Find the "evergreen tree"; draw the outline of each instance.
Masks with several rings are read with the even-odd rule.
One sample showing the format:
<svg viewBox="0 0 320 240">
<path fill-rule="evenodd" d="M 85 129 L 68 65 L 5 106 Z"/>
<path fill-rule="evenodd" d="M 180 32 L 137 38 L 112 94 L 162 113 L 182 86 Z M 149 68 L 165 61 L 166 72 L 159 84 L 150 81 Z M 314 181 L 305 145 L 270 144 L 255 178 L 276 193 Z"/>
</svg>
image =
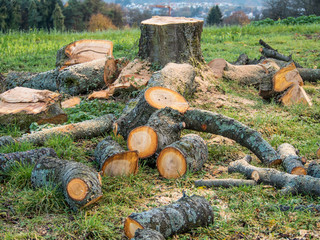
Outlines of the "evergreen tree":
<svg viewBox="0 0 320 240">
<path fill-rule="evenodd" d="M 40 16 L 37 9 L 37 5 L 35 0 L 31 0 L 30 2 L 28 14 L 28 27 L 31 28 L 38 28 L 38 23 L 40 20 Z"/>
<path fill-rule="evenodd" d="M 56 3 L 55 8 L 52 14 L 53 24 L 54 28 L 60 31 L 63 31 L 64 29 L 64 18 L 65 18 L 60 7 L 58 3 Z"/>
<path fill-rule="evenodd" d="M 11 0 L 9 1 L 8 2 L 8 13 L 7 24 L 9 29 L 18 30 L 19 30 L 21 22 L 21 11 L 20 2 L 17 0 Z"/>
<path fill-rule="evenodd" d="M 220 9 L 218 5 L 215 5 L 217 6 L 211 8 L 209 11 L 209 13 L 206 20 L 207 25 L 218 25 L 222 23 L 222 14 Z"/>
<path fill-rule="evenodd" d="M 78 0 L 69 0 L 64 9 L 63 8 L 63 13 L 65 17 L 65 21 L 64 21 L 66 29 L 69 30 L 83 31 L 86 28 L 85 23 L 83 19 L 84 14 L 83 9 L 83 4 Z"/>
<path fill-rule="evenodd" d="M 6 31 L 7 29 L 7 25 L 8 11 L 7 7 L 6 0 L 0 0 L 0 30 L 2 31 Z"/>
</svg>

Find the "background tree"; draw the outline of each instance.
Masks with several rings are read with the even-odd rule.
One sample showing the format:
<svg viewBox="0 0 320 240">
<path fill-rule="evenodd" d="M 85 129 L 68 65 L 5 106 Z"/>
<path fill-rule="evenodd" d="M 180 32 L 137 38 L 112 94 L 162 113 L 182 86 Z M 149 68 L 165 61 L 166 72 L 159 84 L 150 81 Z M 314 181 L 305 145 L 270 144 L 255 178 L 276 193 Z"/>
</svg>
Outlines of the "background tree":
<svg viewBox="0 0 320 240">
<path fill-rule="evenodd" d="M 8 15 L 7 1 L 5 0 L 0 0 L 0 30 L 2 31 L 6 31 L 7 29 L 7 20 L 9 13 Z"/>
<path fill-rule="evenodd" d="M 65 18 L 60 7 L 58 3 L 56 3 L 55 8 L 52 14 L 53 24 L 53 25 L 56 30 L 63 31 L 64 29 L 64 18 Z"/>
<path fill-rule="evenodd" d="M 218 5 L 215 5 L 217 6 L 211 8 L 209 11 L 209 13 L 206 20 L 207 25 L 218 25 L 222 23 L 222 14 L 220 9 Z"/>
<path fill-rule="evenodd" d="M 21 6 L 20 4 L 21 2 L 17 0 L 9 0 L 8 3 L 7 8 L 8 6 L 8 13 L 7 22 L 8 28 L 14 30 L 18 30 L 20 29 L 21 21 Z"/>
<path fill-rule="evenodd" d="M 81 0 L 69 0 L 65 7 L 63 9 L 63 13 L 65 17 L 64 23 L 67 30 L 69 30 L 82 31 L 86 29 L 86 27 L 83 16 L 84 16 L 83 6 L 82 2 L 79 1 Z"/>
<path fill-rule="evenodd" d="M 89 22 L 88 30 L 91 31 L 98 31 L 112 29 L 116 29 L 116 25 L 115 27 L 112 22 L 108 17 L 101 14 L 101 13 L 97 13 L 99 14 L 92 15 Z"/>
<path fill-rule="evenodd" d="M 242 25 L 242 26 L 250 23 L 250 21 L 247 15 L 242 11 L 237 11 L 233 13 L 232 14 L 232 15 L 224 19 L 224 23 L 228 25 Z"/>
</svg>

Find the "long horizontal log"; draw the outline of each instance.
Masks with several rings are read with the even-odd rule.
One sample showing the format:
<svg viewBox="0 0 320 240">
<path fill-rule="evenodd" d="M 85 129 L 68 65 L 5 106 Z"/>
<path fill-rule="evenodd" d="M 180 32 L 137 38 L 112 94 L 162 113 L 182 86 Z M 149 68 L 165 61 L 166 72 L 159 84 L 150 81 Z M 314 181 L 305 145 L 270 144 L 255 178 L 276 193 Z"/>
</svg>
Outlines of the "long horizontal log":
<svg viewBox="0 0 320 240">
<path fill-rule="evenodd" d="M 156 231 L 152 229 L 144 228 L 146 229 L 137 229 L 135 233 L 134 238 L 131 240 L 165 240 L 165 239 L 162 234 L 157 231 Z"/>
<path fill-rule="evenodd" d="M 220 135 L 231 139 L 236 141 L 236 142 L 252 151 L 263 163 L 269 166 L 272 165 L 276 165 L 281 163 L 281 159 L 277 153 L 267 141 L 263 139 L 260 133 L 239 122 L 234 119 L 227 117 L 223 115 L 204 110 L 196 109 L 188 109 L 184 115 L 183 121 L 186 123 L 186 129 L 195 130 L 195 131 L 204 132 Z"/>
<path fill-rule="evenodd" d="M 247 178 L 251 178 L 253 174 L 254 175 L 258 176 L 260 182 L 270 185 L 274 186 L 280 189 L 282 194 L 300 194 L 320 196 L 320 179 L 305 175 L 294 175 L 279 171 L 275 169 L 267 168 L 261 168 L 253 166 L 243 159 L 242 160 L 238 160 L 230 163 L 228 169 L 229 173 L 236 172 L 244 174 Z"/>
<path fill-rule="evenodd" d="M 196 180 L 194 183 L 196 187 L 202 187 L 200 186 L 211 187 L 222 187 L 227 188 L 231 187 L 248 186 L 253 186 L 257 185 L 257 182 L 253 180 L 235 179 L 213 179 L 209 180 Z"/>
<path fill-rule="evenodd" d="M 278 150 L 277 150 L 283 162 L 282 163 L 287 173 L 299 175 L 306 175 L 307 173 L 306 169 L 304 167 L 300 157 L 297 154 L 298 151 L 290 144 L 286 143 L 279 145 Z"/>
<path fill-rule="evenodd" d="M 317 205 L 312 204 L 308 205 L 300 205 L 293 207 L 285 205 L 281 205 L 277 207 L 281 211 L 303 211 L 316 212 L 320 212 L 320 205 Z"/>
</svg>

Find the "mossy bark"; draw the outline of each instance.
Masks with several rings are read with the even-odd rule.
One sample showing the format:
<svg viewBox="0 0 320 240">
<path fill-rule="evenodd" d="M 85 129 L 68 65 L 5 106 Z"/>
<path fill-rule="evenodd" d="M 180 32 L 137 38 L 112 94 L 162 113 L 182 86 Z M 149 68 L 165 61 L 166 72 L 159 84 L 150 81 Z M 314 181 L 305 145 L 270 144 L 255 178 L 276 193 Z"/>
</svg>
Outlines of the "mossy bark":
<svg viewBox="0 0 320 240">
<path fill-rule="evenodd" d="M 54 187 L 58 187 L 63 193 L 66 201 L 73 210 L 77 210 L 98 200 L 102 196 L 101 185 L 101 180 L 99 174 L 93 169 L 81 163 L 71 161 L 61 160 L 57 158 L 49 157 L 42 157 L 36 164 L 32 172 L 31 180 L 34 187 L 44 187 L 50 185 Z M 83 199 L 77 200 L 73 199 L 67 189 L 70 182 L 75 179 L 80 179 L 86 186 L 86 191 L 84 195 Z"/>
<path fill-rule="evenodd" d="M 318 164 L 314 161 L 310 163 L 307 170 L 307 175 L 309 175 L 316 178 L 320 178 L 320 165 Z"/>
<path fill-rule="evenodd" d="M 184 115 L 183 121 L 186 123 L 186 129 L 194 130 L 201 132 L 206 132 L 223 136 L 234 140 L 238 143 L 252 151 L 264 164 L 269 165 L 275 165 L 281 163 L 281 159 L 277 153 L 268 142 L 263 139 L 259 132 L 258 132 L 239 122 L 234 119 L 227 117 L 223 115 L 204 110 L 194 109 L 189 109 Z"/>
<path fill-rule="evenodd" d="M 214 179 L 210 180 L 196 180 L 195 182 L 195 186 L 198 187 L 204 186 L 207 187 L 222 187 L 227 188 L 231 187 L 250 186 L 254 186 L 258 183 L 256 181 L 252 180 L 234 179 Z"/>
<path fill-rule="evenodd" d="M 205 227 L 213 223 L 214 217 L 212 208 L 210 204 L 204 197 L 194 195 L 190 197 L 185 196 L 173 203 L 169 205 L 156 208 L 144 212 L 138 213 L 132 213 L 127 219 L 125 223 L 125 227 L 125 232 L 128 237 L 134 237 L 130 233 L 130 231 L 126 231 L 130 229 L 129 225 L 131 221 L 140 226 L 137 228 L 149 228 L 157 231 L 161 233 L 163 237 L 167 238 L 175 234 L 183 233 L 195 228 L 200 227 Z"/>
<path fill-rule="evenodd" d="M 305 175 L 294 175 L 279 171 L 275 169 L 267 168 L 261 168 L 250 165 L 247 161 L 243 160 L 237 160 L 229 164 L 228 170 L 230 173 L 234 172 L 238 172 L 244 174 L 247 178 L 251 178 L 254 172 L 259 175 L 259 181 L 269 185 L 275 186 L 277 188 L 281 189 L 282 194 L 300 194 L 320 196 L 320 179 Z"/>
<path fill-rule="evenodd" d="M 157 231 L 150 229 L 137 229 L 135 233 L 134 238 L 131 240 L 165 240 L 165 239 L 162 234 Z"/>
<path fill-rule="evenodd" d="M 51 148 L 39 148 L 41 149 L 36 149 L 23 152 L 18 152 L 8 153 L 6 154 L 0 153 L 0 171 L 4 171 L 5 172 L 11 169 L 11 168 L 14 164 L 19 163 L 22 165 L 29 164 L 34 164 L 43 156 L 53 157 L 57 157 L 57 155 L 55 151 Z"/>
</svg>

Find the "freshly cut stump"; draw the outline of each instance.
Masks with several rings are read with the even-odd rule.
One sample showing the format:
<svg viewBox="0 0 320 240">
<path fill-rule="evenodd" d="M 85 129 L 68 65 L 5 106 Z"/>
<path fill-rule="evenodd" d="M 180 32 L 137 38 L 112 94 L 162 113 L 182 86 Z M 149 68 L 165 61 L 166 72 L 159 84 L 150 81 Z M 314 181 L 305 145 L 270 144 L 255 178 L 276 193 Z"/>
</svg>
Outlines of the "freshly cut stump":
<svg viewBox="0 0 320 240">
<path fill-rule="evenodd" d="M 8 153 L 6 154 L 0 153 L 0 171 L 4 171 L 5 172 L 11 169 L 11 168 L 14 164 L 18 162 L 22 165 L 29 164 L 35 164 L 39 159 L 40 158 L 44 156 L 53 157 L 57 157 L 57 155 L 55 151 L 51 148 L 39 148 L 41 149 L 36 149 L 23 152 L 18 152 Z"/>
<path fill-rule="evenodd" d="M 210 180 L 199 180 L 195 181 L 195 186 L 198 187 L 202 186 L 209 187 L 222 187 L 227 188 L 231 187 L 248 186 L 253 186 L 257 185 L 257 182 L 253 180 L 234 179 L 214 179 Z"/>
<path fill-rule="evenodd" d="M 102 175 L 115 176 L 120 176 L 125 175 L 136 174 L 138 170 L 138 153 L 135 151 L 126 151 L 115 141 L 109 136 L 98 144 L 96 148 L 94 153 L 95 159 L 99 165 L 100 172 L 102 170 Z"/>
<path fill-rule="evenodd" d="M 132 213 L 126 220 L 124 226 L 125 235 L 129 238 L 133 238 L 137 229 L 143 229 L 147 228 L 155 230 L 161 233 L 165 239 L 175 234 L 183 233 L 198 227 L 205 227 L 213 223 L 214 219 L 213 211 L 211 205 L 204 197 L 194 195 L 190 197 L 186 195 L 172 204 L 152 209 L 151 210 L 139 213 Z"/>
<path fill-rule="evenodd" d="M 66 201 L 73 210 L 78 210 L 98 201 L 102 197 L 101 184 L 101 177 L 95 170 L 81 163 L 70 161 L 61 160 L 57 158 L 49 157 L 40 158 L 32 172 L 31 180 L 34 187 L 42 187 L 50 185 L 54 187 L 58 186 L 61 191 L 62 189 Z"/>
<path fill-rule="evenodd" d="M 135 233 L 134 238 L 131 240 L 165 240 L 165 239 L 162 234 L 157 231 L 150 229 L 147 228 L 143 229 L 138 228 Z"/>
<path fill-rule="evenodd" d="M 200 44 L 204 21 L 190 18 L 176 17 L 162 17 L 156 16 L 141 22 L 141 33 L 139 45 L 139 51 L 138 55 L 143 59 L 149 60 L 151 62 L 163 66 L 170 62 L 179 63 L 184 63 L 193 61 L 204 62 Z"/>
<path fill-rule="evenodd" d="M 188 134 L 181 138 L 182 139 L 171 144 L 162 150 L 159 155 L 157 159 L 157 168 L 161 176 L 168 179 L 174 178 L 178 178 L 184 175 L 188 171 L 192 172 L 199 171 L 208 158 L 208 149 L 206 144 L 204 140 L 199 136 L 195 134 Z"/>
<path fill-rule="evenodd" d="M 283 143 L 285 144 L 281 144 L 278 148 L 278 152 L 282 161 L 282 163 L 286 171 L 286 172 L 297 175 L 306 175 L 307 173 L 306 169 L 304 167 L 300 157 L 297 155 L 297 151 L 292 145 L 288 143 Z"/>
<path fill-rule="evenodd" d="M 136 128 L 145 125 L 149 119 L 152 113 L 156 111 L 157 109 L 161 109 L 166 107 L 170 107 L 177 110 L 183 114 L 189 107 L 187 101 L 178 93 L 172 90 L 162 87 L 151 87 L 144 92 L 140 94 L 132 109 L 125 114 L 120 117 L 115 123 L 114 128 L 115 133 L 119 134 L 126 139 L 131 131 Z"/>
<path fill-rule="evenodd" d="M 308 175 L 316 178 L 320 178 L 320 165 L 318 164 L 314 161 L 312 161 L 309 165 L 308 167 L 307 174 Z"/>
</svg>

